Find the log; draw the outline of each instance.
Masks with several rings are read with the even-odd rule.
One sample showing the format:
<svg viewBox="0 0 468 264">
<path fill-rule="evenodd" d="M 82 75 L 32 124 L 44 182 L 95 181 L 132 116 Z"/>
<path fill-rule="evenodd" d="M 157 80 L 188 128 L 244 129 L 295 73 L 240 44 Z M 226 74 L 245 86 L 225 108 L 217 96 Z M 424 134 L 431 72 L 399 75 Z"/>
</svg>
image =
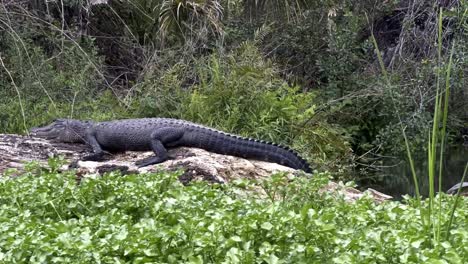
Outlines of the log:
<svg viewBox="0 0 468 264">
<path fill-rule="evenodd" d="M 89 161 L 80 161 L 81 157 L 91 154 L 91 148 L 83 144 L 71 144 L 54 142 L 38 138 L 9 134 L 0 134 L 0 176 L 6 174 L 11 177 L 20 176 L 24 171 L 24 167 L 28 162 L 35 161 L 46 166 L 49 157 L 63 156 L 66 164 L 60 169 L 65 170 L 76 169 L 78 180 L 82 177 L 93 176 L 113 171 L 119 171 L 123 174 L 137 173 L 148 173 L 161 170 L 172 171 L 182 170 L 179 180 L 184 184 L 188 184 L 193 181 L 205 181 L 222 184 L 227 183 L 239 178 L 260 179 L 270 177 L 273 173 L 282 172 L 287 173 L 289 177 L 313 177 L 302 172 L 274 163 L 244 159 L 239 157 L 218 154 L 209 152 L 202 149 L 182 147 L 169 150 L 169 155 L 174 158 L 160 164 L 139 168 L 134 165 L 135 161 L 154 155 L 152 151 L 140 152 L 129 151 L 124 153 L 107 154 L 106 160 L 101 162 Z M 381 202 L 392 198 L 392 197 L 371 189 L 365 192 L 336 183 L 331 182 L 321 190 L 344 195 L 346 200 L 355 201 L 368 193 L 376 202 Z M 16 172 L 9 172 L 12 168 Z"/>
</svg>

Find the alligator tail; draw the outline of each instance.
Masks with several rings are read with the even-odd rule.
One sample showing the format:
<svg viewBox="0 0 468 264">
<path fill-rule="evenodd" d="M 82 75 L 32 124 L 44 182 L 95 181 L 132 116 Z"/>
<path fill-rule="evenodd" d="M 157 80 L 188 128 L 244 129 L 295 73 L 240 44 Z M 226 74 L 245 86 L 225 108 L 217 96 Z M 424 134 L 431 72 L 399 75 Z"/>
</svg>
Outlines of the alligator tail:
<svg viewBox="0 0 468 264">
<path fill-rule="evenodd" d="M 266 161 L 273 162 L 290 167 L 294 169 L 298 169 L 303 171 L 307 173 L 312 173 L 310 166 L 307 161 L 300 156 L 296 151 L 286 146 L 281 145 L 274 143 L 266 141 L 247 138 L 245 139 L 253 143 L 253 148 L 257 150 L 258 152 L 263 153 L 256 157 L 254 156 L 253 158 Z"/>
<path fill-rule="evenodd" d="M 294 169 L 302 170 L 307 173 L 312 173 L 312 170 L 306 160 L 301 157 L 298 153 L 288 147 L 270 142 L 243 137 L 222 132 L 220 132 L 215 137 L 210 139 L 210 142 L 206 145 L 211 146 L 210 151 L 223 154 L 238 156 L 245 158 L 253 159 L 270 162 L 274 162 Z"/>
</svg>

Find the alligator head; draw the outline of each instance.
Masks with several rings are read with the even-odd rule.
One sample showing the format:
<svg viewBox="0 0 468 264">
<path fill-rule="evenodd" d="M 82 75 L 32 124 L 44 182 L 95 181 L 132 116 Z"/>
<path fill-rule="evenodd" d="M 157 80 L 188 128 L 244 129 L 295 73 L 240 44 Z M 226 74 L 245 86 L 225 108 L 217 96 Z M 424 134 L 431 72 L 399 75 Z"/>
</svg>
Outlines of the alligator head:
<svg viewBox="0 0 468 264">
<path fill-rule="evenodd" d="M 83 121 L 72 119 L 57 119 L 49 125 L 41 127 L 37 127 L 31 128 L 30 132 L 31 136 L 53 140 L 61 142 L 74 143 L 85 143 L 85 138 L 86 130 L 92 126 L 94 122 L 88 121 Z"/>
<path fill-rule="evenodd" d="M 447 191 L 446 193 L 451 194 L 455 194 L 457 193 L 459 189 L 463 189 L 461 191 L 461 195 L 468 196 L 468 182 L 464 182 L 456 184 L 448 190 Z M 463 194 L 464 192 L 465 194 L 465 195 Z"/>
</svg>

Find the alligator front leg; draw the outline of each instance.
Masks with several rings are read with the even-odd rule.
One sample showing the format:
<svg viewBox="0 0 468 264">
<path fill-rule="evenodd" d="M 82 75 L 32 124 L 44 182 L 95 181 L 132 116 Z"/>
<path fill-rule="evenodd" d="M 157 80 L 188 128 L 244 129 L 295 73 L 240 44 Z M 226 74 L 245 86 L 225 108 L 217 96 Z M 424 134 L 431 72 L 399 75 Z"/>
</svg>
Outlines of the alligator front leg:
<svg viewBox="0 0 468 264">
<path fill-rule="evenodd" d="M 93 154 L 83 157 L 82 160 L 87 161 L 103 161 L 104 159 L 104 154 L 105 154 L 96 138 L 95 133 L 94 131 L 88 131 L 90 132 L 86 132 L 86 138 L 85 140 L 88 145 L 92 147 L 93 151 Z"/>
<path fill-rule="evenodd" d="M 156 155 L 142 160 L 140 160 L 135 163 L 138 167 L 142 167 L 160 163 L 165 161 L 169 159 L 166 147 L 164 146 L 177 146 L 180 140 L 184 134 L 185 129 L 179 128 L 166 127 L 158 129 L 151 134 L 151 147 L 153 151 Z"/>
</svg>

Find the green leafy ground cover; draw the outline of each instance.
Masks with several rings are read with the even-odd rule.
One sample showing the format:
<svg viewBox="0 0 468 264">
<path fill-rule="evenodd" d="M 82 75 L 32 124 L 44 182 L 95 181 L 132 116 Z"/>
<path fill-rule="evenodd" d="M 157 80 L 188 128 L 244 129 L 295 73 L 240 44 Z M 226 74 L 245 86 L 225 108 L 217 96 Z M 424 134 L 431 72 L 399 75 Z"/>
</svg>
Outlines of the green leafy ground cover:
<svg viewBox="0 0 468 264">
<path fill-rule="evenodd" d="M 5 176 L 0 178 L 0 263 L 233 263 L 465 263 L 468 258 L 468 206 L 465 199 L 461 201 L 455 213 L 455 218 L 449 238 L 436 245 L 431 240 L 431 232 L 420 222 L 419 211 L 414 200 L 408 198 L 403 202 L 391 201 L 376 205 L 370 198 L 363 198 L 354 203 L 345 202 L 341 195 L 321 194 L 317 191 L 328 182 L 329 174 L 319 174 L 310 179 L 303 177 L 291 181 L 279 174 L 263 182 L 242 180 L 226 185 L 210 185 L 202 182 L 184 186 L 177 180 L 177 173 L 162 173 L 124 176 L 112 174 L 97 178 L 83 179 L 79 185 L 73 172 L 59 173 L 54 170 L 32 166 L 26 175 L 12 179 Z M 442 222 L 448 221 L 454 198 L 442 194 Z M 265 190 L 267 195 L 250 190 L 254 187 Z"/>
</svg>

